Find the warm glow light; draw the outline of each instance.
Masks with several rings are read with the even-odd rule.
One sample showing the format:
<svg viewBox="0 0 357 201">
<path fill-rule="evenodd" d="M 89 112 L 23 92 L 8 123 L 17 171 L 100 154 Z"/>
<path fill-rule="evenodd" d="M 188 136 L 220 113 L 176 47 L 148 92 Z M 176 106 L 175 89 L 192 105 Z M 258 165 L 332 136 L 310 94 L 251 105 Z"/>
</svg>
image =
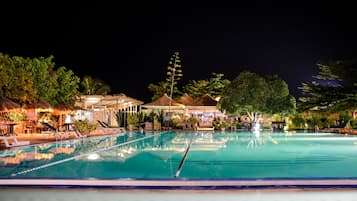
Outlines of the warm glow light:
<svg viewBox="0 0 357 201">
<path fill-rule="evenodd" d="M 96 153 L 92 153 L 88 155 L 87 159 L 90 160 L 95 160 L 99 159 L 99 155 Z"/>
<path fill-rule="evenodd" d="M 91 103 L 96 103 L 100 101 L 101 99 L 102 98 L 92 97 L 88 97 L 86 100 L 86 102 Z"/>
</svg>

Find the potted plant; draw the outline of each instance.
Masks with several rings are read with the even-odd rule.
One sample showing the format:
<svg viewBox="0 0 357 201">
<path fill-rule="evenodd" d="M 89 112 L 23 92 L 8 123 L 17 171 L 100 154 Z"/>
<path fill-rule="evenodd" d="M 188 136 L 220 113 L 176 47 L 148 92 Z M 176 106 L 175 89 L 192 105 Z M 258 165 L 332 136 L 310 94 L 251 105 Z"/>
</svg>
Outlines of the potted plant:
<svg viewBox="0 0 357 201">
<path fill-rule="evenodd" d="M 137 114 L 128 114 L 127 119 L 128 128 L 130 131 L 134 129 L 134 127 L 136 127 L 139 121 Z"/>
</svg>

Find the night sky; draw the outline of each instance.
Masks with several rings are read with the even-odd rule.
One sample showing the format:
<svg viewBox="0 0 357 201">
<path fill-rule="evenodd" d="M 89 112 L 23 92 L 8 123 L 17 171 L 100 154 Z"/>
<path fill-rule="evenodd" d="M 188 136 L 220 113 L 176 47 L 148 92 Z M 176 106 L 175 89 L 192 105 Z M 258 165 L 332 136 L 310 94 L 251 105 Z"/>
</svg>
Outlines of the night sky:
<svg viewBox="0 0 357 201">
<path fill-rule="evenodd" d="M 57 67 L 63 65 L 71 69 L 79 76 L 88 75 L 102 80 L 112 86 L 112 93 L 122 93 L 145 102 L 150 101 L 151 95 L 147 89 L 148 85 L 165 79 L 165 73 L 169 58 L 174 51 L 181 51 L 183 75 L 182 85 L 193 79 L 207 79 L 213 72 L 224 73 L 226 78 L 232 80 L 243 70 L 250 70 L 260 74 L 277 74 L 288 83 L 291 93 L 296 97 L 302 96 L 297 88 L 302 82 L 310 80 L 317 72 L 317 63 L 336 60 L 356 58 L 357 37 L 355 10 L 353 5 L 339 1 L 306 2 L 251 1 L 244 3 L 237 1 L 192 1 L 175 1 L 134 1 L 130 3 L 123 1 L 112 1 L 106 4 L 85 2 L 81 5 L 57 3 L 50 1 L 39 3 L 18 3 L 4 4 L 1 9 L 0 52 L 16 56 L 33 57 L 54 55 Z"/>
</svg>

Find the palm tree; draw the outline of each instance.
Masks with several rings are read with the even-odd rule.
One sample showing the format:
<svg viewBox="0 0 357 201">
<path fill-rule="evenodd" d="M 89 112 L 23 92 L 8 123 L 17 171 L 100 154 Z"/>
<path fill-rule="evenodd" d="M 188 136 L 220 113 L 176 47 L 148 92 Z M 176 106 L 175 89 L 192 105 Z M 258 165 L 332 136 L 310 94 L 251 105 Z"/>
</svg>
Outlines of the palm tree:
<svg viewBox="0 0 357 201">
<path fill-rule="evenodd" d="M 93 94 L 100 95 L 98 94 L 104 95 L 110 92 L 111 91 L 110 86 L 103 82 L 102 80 L 93 78 L 89 76 L 84 76 L 81 83 L 82 91 L 84 94 L 89 95 L 95 95 Z"/>
</svg>

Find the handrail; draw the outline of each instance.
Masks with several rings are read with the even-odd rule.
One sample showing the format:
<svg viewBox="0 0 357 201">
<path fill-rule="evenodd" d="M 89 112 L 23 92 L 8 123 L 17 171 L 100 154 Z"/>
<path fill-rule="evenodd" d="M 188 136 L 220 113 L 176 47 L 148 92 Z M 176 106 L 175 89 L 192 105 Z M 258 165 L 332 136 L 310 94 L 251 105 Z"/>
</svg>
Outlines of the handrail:
<svg viewBox="0 0 357 201">
<path fill-rule="evenodd" d="M 189 150 L 193 141 L 192 142 L 192 137 L 191 140 L 187 147 L 186 148 L 184 155 L 181 160 L 179 165 L 176 171 L 175 177 L 178 177 L 179 176 L 183 165 L 185 161 Z"/>
</svg>

